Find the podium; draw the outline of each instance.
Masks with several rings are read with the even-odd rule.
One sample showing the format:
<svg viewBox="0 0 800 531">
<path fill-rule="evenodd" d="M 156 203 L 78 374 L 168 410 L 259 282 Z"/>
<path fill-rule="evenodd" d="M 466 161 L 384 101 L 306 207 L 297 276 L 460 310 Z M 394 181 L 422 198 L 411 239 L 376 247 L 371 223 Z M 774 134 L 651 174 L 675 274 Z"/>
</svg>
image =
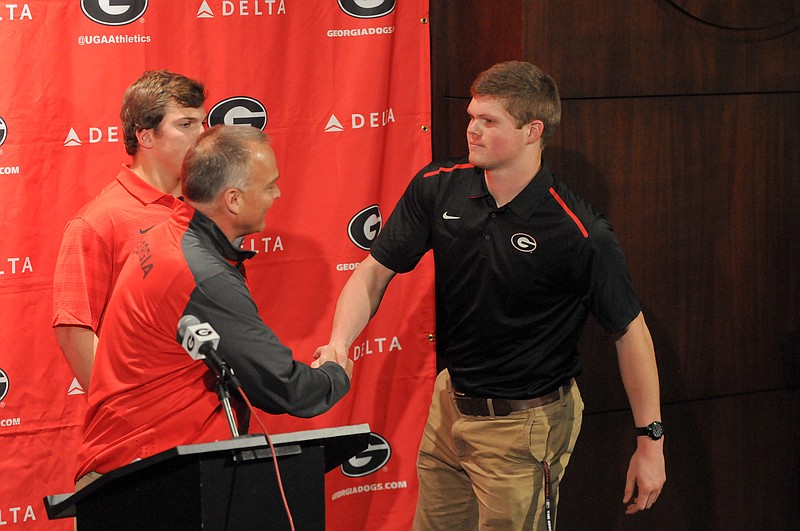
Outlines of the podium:
<svg viewBox="0 0 800 531">
<path fill-rule="evenodd" d="M 49 519 L 76 517 L 77 531 L 112 530 L 216 530 L 291 529 L 279 489 L 271 450 L 264 435 L 256 434 L 218 442 L 179 446 L 109 472 L 78 492 L 46 496 L 44 501 Z M 325 501 L 324 474 L 368 447 L 369 424 L 349 426 L 271 435 L 288 504 L 297 530 L 325 530 Z"/>
</svg>

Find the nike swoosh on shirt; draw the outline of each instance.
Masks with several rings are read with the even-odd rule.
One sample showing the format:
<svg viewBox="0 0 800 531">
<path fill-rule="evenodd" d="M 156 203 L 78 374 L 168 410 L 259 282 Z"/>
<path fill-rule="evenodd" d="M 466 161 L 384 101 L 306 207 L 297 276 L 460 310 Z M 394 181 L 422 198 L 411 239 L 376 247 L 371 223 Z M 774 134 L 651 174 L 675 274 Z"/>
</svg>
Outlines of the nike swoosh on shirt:
<svg viewBox="0 0 800 531">
<path fill-rule="evenodd" d="M 146 233 L 154 227 L 155 225 L 145 229 L 140 229 L 140 234 L 144 235 Z"/>
<path fill-rule="evenodd" d="M 446 212 L 444 212 L 442 216 L 443 219 L 450 220 L 455 220 L 460 219 L 460 216 L 454 216 L 450 215 Z"/>
</svg>

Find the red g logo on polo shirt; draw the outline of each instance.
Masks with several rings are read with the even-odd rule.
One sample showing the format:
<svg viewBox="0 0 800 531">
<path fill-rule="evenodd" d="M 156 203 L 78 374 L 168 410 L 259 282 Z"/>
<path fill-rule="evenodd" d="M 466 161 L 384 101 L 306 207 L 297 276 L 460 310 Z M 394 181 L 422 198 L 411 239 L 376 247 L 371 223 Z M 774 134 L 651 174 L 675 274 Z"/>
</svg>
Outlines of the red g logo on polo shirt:
<svg viewBox="0 0 800 531">
<path fill-rule="evenodd" d="M 527 234 L 523 233 L 515 233 L 511 238 L 511 242 L 513 247 L 519 251 L 528 253 L 532 252 L 536 249 L 537 243 L 535 239 L 531 236 Z"/>
</svg>

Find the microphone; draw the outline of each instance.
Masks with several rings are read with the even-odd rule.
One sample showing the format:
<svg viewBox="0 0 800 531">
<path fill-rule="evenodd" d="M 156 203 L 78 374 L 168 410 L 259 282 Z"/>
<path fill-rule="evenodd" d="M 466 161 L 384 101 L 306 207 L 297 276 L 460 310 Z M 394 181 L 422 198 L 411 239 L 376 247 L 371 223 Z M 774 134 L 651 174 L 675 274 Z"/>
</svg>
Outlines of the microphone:
<svg viewBox="0 0 800 531">
<path fill-rule="evenodd" d="M 216 375 L 220 379 L 227 379 L 236 389 L 241 387 L 232 370 L 216 351 L 220 337 L 208 323 L 202 323 L 195 315 L 183 315 L 178 324 L 178 337 L 184 350 L 195 360 L 202 360 Z"/>
</svg>

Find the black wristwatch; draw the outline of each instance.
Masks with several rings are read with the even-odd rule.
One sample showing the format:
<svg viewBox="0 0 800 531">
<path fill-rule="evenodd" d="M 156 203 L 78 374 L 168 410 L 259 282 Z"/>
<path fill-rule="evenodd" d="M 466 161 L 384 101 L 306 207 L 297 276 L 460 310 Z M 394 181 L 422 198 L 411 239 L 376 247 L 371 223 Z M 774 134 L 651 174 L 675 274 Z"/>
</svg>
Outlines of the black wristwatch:
<svg viewBox="0 0 800 531">
<path fill-rule="evenodd" d="M 660 421 L 655 421 L 650 424 L 644 427 L 636 427 L 636 432 L 637 436 L 647 436 L 654 440 L 660 439 L 664 435 L 663 426 Z"/>
</svg>

